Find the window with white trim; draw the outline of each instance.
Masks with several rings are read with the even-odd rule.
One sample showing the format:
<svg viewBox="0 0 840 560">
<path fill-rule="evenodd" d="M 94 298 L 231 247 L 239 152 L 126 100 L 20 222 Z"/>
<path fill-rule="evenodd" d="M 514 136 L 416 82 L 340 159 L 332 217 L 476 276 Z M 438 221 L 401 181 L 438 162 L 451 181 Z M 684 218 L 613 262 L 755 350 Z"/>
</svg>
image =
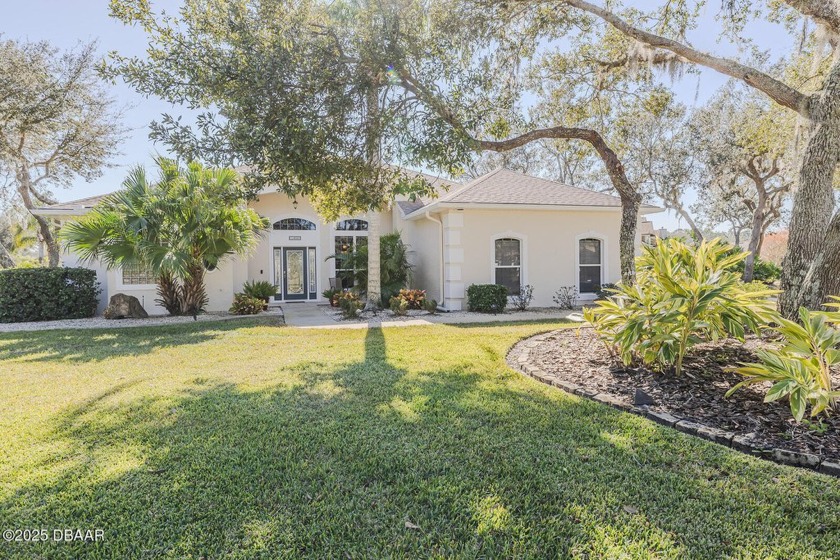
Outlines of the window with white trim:
<svg viewBox="0 0 840 560">
<path fill-rule="evenodd" d="M 355 286 L 356 275 L 360 269 L 354 267 L 358 262 L 358 257 L 354 258 L 354 256 L 357 252 L 368 245 L 367 232 L 363 234 L 355 234 L 336 235 L 334 239 L 335 270 L 336 278 L 340 279 L 342 289 L 348 289 Z"/>
<path fill-rule="evenodd" d="M 494 283 L 506 287 L 509 295 L 515 295 L 519 294 L 522 280 L 521 267 L 521 252 L 522 244 L 520 240 L 515 238 L 501 238 L 494 241 Z"/>
<path fill-rule="evenodd" d="M 316 224 L 309 220 L 302 218 L 285 218 L 273 223 L 273 230 L 290 230 L 295 231 L 316 230 Z"/>
<path fill-rule="evenodd" d="M 586 293 L 595 293 L 600 287 L 602 283 L 602 270 L 603 266 L 602 261 L 602 241 L 595 238 L 579 239 L 579 256 L 578 260 L 579 268 L 579 292 L 583 294 Z"/>
<path fill-rule="evenodd" d="M 151 285 L 156 284 L 156 277 L 148 268 L 138 263 L 126 263 L 121 266 L 122 284 L 125 285 Z"/>
</svg>

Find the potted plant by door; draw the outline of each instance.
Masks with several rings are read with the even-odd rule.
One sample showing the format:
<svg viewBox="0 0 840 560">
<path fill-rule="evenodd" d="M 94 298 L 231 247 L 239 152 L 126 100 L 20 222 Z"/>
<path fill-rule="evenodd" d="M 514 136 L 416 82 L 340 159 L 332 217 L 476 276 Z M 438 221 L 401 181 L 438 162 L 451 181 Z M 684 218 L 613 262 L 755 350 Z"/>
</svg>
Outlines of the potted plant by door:
<svg viewBox="0 0 840 560">
<path fill-rule="evenodd" d="M 246 282 L 243 286 L 243 293 L 251 297 L 263 300 L 265 303 L 264 310 L 267 310 L 270 299 L 276 295 L 279 287 L 267 281 L 254 281 L 252 282 Z"/>
</svg>

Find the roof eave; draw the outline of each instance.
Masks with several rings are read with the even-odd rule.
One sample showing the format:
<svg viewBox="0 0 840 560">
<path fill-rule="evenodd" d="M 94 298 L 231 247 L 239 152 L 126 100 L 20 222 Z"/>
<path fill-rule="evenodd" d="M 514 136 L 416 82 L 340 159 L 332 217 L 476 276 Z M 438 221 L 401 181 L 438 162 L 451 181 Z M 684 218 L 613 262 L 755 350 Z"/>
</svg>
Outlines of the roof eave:
<svg viewBox="0 0 840 560">
<path fill-rule="evenodd" d="M 590 205 L 535 204 L 507 203 L 490 203 L 456 202 L 440 200 L 423 207 L 405 216 L 405 220 L 415 220 L 423 217 L 428 212 L 438 212 L 444 209 L 492 209 L 507 210 L 511 209 L 524 210 L 563 211 L 621 211 L 622 206 Z M 639 211 L 640 215 L 645 215 L 661 212 L 665 209 L 646 205 L 641 207 Z"/>
<path fill-rule="evenodd" d="M 83 216 L 90 212 L 93 208 L 62 208 L 40 207 L 35 207 L 31 212 L 36 215 L 45 216 Z"/>
</svg>

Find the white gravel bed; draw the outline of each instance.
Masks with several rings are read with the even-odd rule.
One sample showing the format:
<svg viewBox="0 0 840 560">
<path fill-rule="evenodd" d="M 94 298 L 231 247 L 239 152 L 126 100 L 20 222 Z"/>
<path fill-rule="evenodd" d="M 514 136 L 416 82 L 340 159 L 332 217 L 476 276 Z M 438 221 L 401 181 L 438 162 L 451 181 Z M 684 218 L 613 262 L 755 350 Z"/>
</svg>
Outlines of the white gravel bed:
<svg viewBox="0 0 840 560">
<path fill-rule="evenodd" d="M 151 316 L 145 319 L 119 319 L 109 320 L 99 316 L 90 318 L 35 322 L 0 323 L 0 333 L 65 329 L 106 329 L 171 325 L 197 322 L 220 321 L 270 316 L 282 319 L 283 313 L 278 307 L 256 315 L 235 315 L 227 313 L 207 313 L 201 314 L 194 320 L 192 316 Z"/>
</svg>

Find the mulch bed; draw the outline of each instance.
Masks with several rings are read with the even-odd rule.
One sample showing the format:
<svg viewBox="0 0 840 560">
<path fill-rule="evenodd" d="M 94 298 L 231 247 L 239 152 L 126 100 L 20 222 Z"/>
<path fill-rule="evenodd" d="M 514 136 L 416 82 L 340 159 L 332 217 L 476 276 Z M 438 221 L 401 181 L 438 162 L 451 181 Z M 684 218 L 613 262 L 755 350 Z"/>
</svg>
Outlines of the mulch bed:
<svg viewBox="0 0 840 560">
<path fill-rule="evenodd" d="M 613 359 L 592 330 L 585 328 L 555 332 L 531 348 L 529 362 L 552 376 L 579 386 L 592 393 L 604 393 L 632 406 L 637 388 L 652 397 L 653 403 L 647 406 L 649 411 L 662 412 L 747 437 L 760 446 L 816 455 L 822 459 L 837 462 L 840 458 L 840 413 L 817 421 L 798 424 L 792 419 L 787 400 L 764 404 L 763 399 L 769 384 L 744 387 L 727 399 L 724 395 L 729 389 L 744 378 L 724 369 L 740 362 L 757 361 L 754 350 L 773 343 L 753 337 L 743 343 L 733 339 L 697 345 L 684 360 L 683 375 L 678 377 L 672 373 L 658 373 L 645 368 L 627 367 Z M 840 373 L 834 371 L 834 383 L 840 385 Z"/>
</svg>

